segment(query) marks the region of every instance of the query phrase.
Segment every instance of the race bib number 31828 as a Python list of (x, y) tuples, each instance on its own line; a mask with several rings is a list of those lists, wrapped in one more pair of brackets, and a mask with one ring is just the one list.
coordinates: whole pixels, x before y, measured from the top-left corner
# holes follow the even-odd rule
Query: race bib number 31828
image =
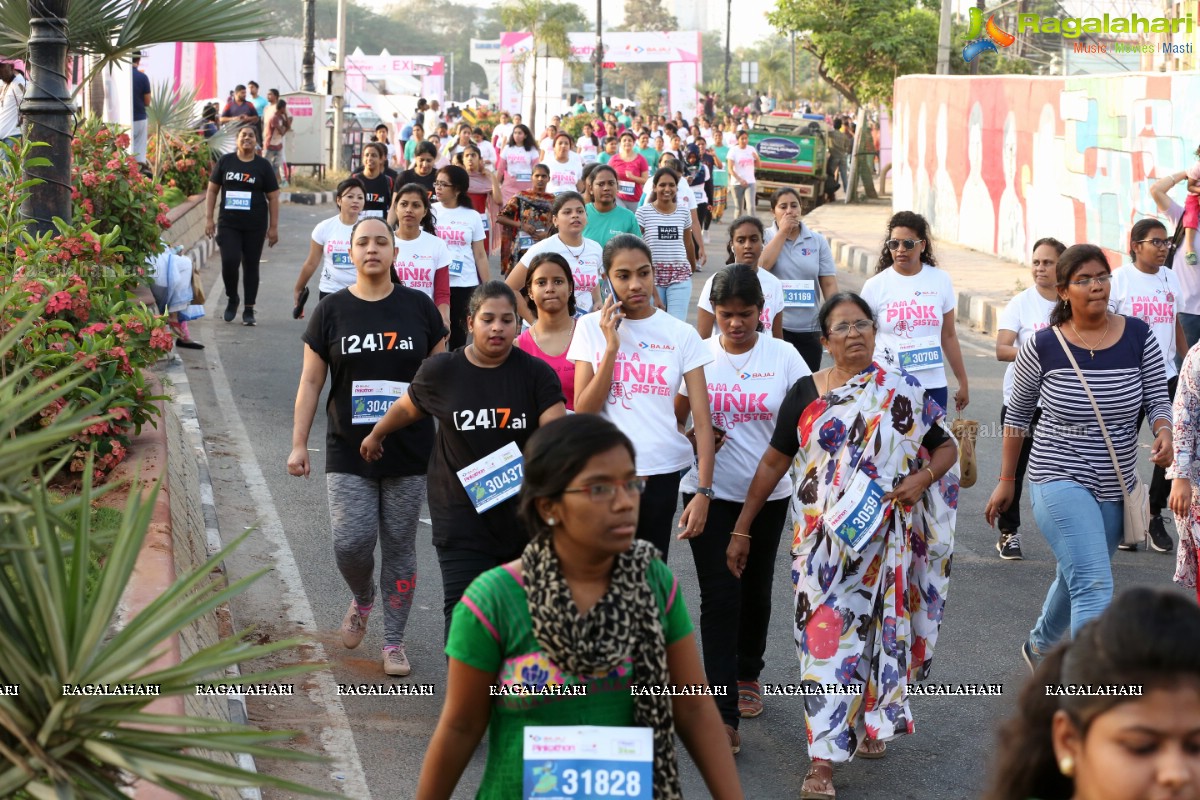
[(618, 798), (649, 800), (653, 797), (653, 736), (651, 728), (580, 726), (527, 726), (524, 731), (523, 798), (567, 799)]

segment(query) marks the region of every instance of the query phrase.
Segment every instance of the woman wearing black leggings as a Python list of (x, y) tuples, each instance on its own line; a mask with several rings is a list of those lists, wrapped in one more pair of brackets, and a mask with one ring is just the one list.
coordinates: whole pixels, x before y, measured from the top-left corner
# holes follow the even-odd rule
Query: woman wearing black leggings
[[(279, 187), (274, 170), (266, 158), (256, 155), (257, 137), (254, 128), (247, 126), (238, 131), (236, 152), (221, 157), (211, 173), (206, 198), (206, 235), (212, 237), (216, 231), (216, 241), (221, 252), (222, 272), (228, 302), (224, 314), (224, 321), (233, 322), (239, 305), (238, 284), (239, 270), (243, 273), (244, 298), (243, 325), (255, 326), (255, 305), (259, 282), (259, 265), (264, 242), (273, 247), (278, 239)], [(218, 227), (213, 218), (219, 196), (221, 204)]]

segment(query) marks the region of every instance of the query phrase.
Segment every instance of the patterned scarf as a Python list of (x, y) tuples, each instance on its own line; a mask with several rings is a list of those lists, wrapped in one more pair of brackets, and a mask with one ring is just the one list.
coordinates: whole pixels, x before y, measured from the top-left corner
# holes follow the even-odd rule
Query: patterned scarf
[[(616, 558), (609, 589), (586, 615), (579, 615), (548, 535), (536, 537), (522, 553), (522, 568), (534, 635), (551, 659), (566, 672), (582, 676), (609, 674), (630, 654), (633, 660), (633, 675), (640, 684), (662, 686), (670, 683), (665, 643), (656, 596), (646, 580), (647, 566), (659, 553), (649, 542), (635, 541), (630, 549)], [(663, 800), (682, 800), (674, 746), (674, 730), (670, 696), (641, 695), (634, 698), (634, 724), (654, 730), (654, 797)]]

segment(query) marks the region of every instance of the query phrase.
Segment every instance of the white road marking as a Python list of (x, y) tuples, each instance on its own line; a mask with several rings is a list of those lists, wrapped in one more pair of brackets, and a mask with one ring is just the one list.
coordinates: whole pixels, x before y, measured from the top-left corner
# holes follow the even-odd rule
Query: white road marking
[[(209, 340), (207, 352), (215, 367), (210, 372), (217, 401), (226, 411), (225, 417), (236, 456), (253, 503), (259, 514), (259, 529), (276, 550), (272, 554), (283, 595), (283, 603), (290, 609), (290, 618), (301, 624), (307, 632), (319, 629), (303, 586), (295, 557), (284, 533), (281, 520), (239, 414), (221, 362), (217, 342)], [(326, 721), (321, 734), (322, 747), (332, 760), (333, 778), (347, 796), (362, 800), (372, 800), (346, 711), (337, 693), (336, 681), (330, 670), (322, 670), (311, 674), (315, 687), (306, 690), (310, 700), (325, 709)], [(317, 662), (331, 662), (322, 645), (314, 640), (309, 645)]]

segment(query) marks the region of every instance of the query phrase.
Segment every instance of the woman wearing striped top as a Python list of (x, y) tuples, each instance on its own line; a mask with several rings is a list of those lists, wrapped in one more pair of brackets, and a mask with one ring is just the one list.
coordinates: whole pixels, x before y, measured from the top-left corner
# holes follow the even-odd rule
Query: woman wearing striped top
[(1062, 333), (1091, 390), (1116, 451), (1125, 483), (1131, 487), (1137, 479), (1137, 438), (1139, 412), (1144, 409), (1156, 435), (1150, 459), (1155, 465), (1168, 466), (1173, 458), (1171, 419), (1163, 357), (1156, 339), (1144, 321), (1107, 312), (1111, 273), (1102, 249), (1085, 243), (1066, 249), (1056, 266), (1058, 300), (1050, 316), (1050, 327), (1037, 332), (1018, 352), (1004, 433), (1000, 479), (984, 512), (990, 526), (1011, 505), (1015, 487), (1015, 472), (1023, 438), (1040, 399), (1042, 411), (1029, 460), (1028, 471), (1034, 515), (1058, 562), (1057, 573), (1022, 654), (1031, 669), (1069, 629), (1072, 635), (1109, 605), (1113, 589), (1110, 559), (1123, 535), (1123, 493), (1092, 405), (1057, 336)]
[(642, 231), (642, 237), (650, 247), (658, 291), (669, 315), (686, 322), (691, 296), (691, 278), (696, 269), (696, 254), (692, 236), (692, 219), (690, 211), (681, 207), (676, 198), (680, 174), (673, 169), (663, 167), (654, 176), (651, 202), (637, 209), (636, 216)]

